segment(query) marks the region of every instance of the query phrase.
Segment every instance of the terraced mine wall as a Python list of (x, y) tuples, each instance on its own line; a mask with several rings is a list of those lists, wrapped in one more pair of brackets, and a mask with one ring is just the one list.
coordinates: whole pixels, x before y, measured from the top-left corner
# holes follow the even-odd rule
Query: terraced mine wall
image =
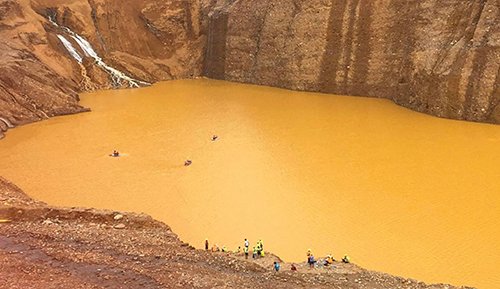
[[(499, 4), (497, 0), (424, 0), (420, 1), (398, 0), (258, 0), (254, 1), (224, 0), (169, 1), (99, 0), (79, 1), (75, 0), (0, 0), (0, 116), (13, 126), (58, 115), (87, 111), (78, 104), (78, 92), (95, 89), (133, 87), (130, 81), (116, 81), (117, 74), (142, 84), (165, 80), (200, 76), (300, 90), (386, 98), (411, 109), (442, 117), (484, 122), (500, 123), (499, 88), (500, 53)], [(77, 35), (89, 43), (95, 56), (71, 36)], [(0, 124), (0, 134), (9, 128), (3, 120)]]

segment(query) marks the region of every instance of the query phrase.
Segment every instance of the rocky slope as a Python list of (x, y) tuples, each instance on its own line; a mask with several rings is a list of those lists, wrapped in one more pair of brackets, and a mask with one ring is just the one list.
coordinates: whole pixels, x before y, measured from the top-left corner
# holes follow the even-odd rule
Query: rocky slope
[(45, 31), (41, 23), (43, 19), (30, 10), (24, 10), (18, 1), (0, 1), (0, 139), (1, 132), (11, 126), (60, 114), (84, 111), (77, 103), (78, 99), (77, 93), (78, 89), (76, 82), (64, 76), (66, 72), (62, 64), (71, 62), (61, 54), (56, 54), (48, 48), (48, 42)]
[(495, 0), (425, 0), (419, 1), (397, 0), (313, 0), (309, 1), (289, 0), (267, 1), (230, 1), (210, 13), (205, 71), (208, 77), (297, 89), (341, 94), (390, 98), (401, 105), (420, 111), (443, 117), (476, 121), (500, 123), (500, 93), (499, 89), (500, 53), (500, 33), (499, 2)]
[[(140, 84), (176, 78), (187, 78), (197, 76), (201, 73), (205, 39), (201, 26), (202, 4), (198, 1), (163, 1), (149, 0), (145, 1), (95, 0), (84, 1), (76, 0), (0, 0), (0, 100), (0, 136), (9, 127), (57, 115), (85, 111), (78, 104), (77, 92), (101, 88), (116, 88), (134, 86), (129, 81), (117, 78), (103, 64), (135, 80)], [(76, 35), (89, 42), (93, 50), (102, 61), (83, 49)], [(81, 63), (71, 54), (62, 39), (63, 37), (81, 58)]]
[(77, 208), (56, 208), (31, 200), (20, 189), (0, 177), (0, 288), (136, 288), (363, 288), (452, 289), (457, 287), (446, 285), (427, 285), (417, 281), (364, 270), (352, 264), (336, 263), (332, 266), (310, 269), (304, 264), (297, 264), (298, 272), (289, 271), (290, 264), (282, 263), (282, 270), (278, 274), (272, 270), (272, 262), (280, 259), (272, 254), (256, 260), (245, 260), (241, 254), (199, 251), (179, 240), (169, 227), (144, 215)]

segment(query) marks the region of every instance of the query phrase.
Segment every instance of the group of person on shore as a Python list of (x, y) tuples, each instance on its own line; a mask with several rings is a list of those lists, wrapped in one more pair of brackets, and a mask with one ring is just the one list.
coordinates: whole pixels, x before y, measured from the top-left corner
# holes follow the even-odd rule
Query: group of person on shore
[[(255, 259), (266, 256), (265, 255), (263, 242), (262, 240), (258, 240), (255, 246), (253, 246), (252, 251), (252, 258)], [(229, 252), (229, 251), (226, 246), (219, 246), (215, 244), (210, 248), (208, 239), (205, 239), (204, 247), (206, 251), (219, 252)], [(249, 254), (250, 250), (249, 248), (251, 243), (247, 240), (249, 239), (244, 239), (243, 248), (243, 254), (245, 255), (245, 259), (248, 259)], [(233, 251), (233, 253), (238, 254), (242, 253), (241, 252), (241, 246), (238, 246), (236, 250)]]
[[(319, 264), (317, 260), (316, 261), (311, 250), (312, 249), (308, 249), (307, 254), (307, 262), (310, 268), (314, 268), (316, 265), (320, 265), (326, 267), (331, 265), (336, 261), (332, 256), (331, 254), (328, 254)], [(350, 258), (348, 255), (344, 255), (344, 256), (341, 261), (344, 263), (350, 263)]]
[[(315, 268), (315, 266), (320, 266), (327, 267), (333, 264), (336, 260), (329, 254), (323, 259), (319, 262), (315, 258), (310, 248), (307, 252), (307, 263), (309, 266), (309, 268)], [(265, 256), (263, 241), (259, 239), (256, 244), (252, 249), (252, 258), (257, 259)], [(219, 247), (216, 243), (210, 249), (208, 239), (205, 239), (204, 247), (206, 251), (219, 252), (229, 252), (226, 246)], [(245, 237), (243, 245), (243, 253), (246, 259), (248, 259), (250, 247), (250, 242)], [(281, 264), (277, 261), (273, 261), (273, 268), (277, 273), (281, 268)], [(349, 255), (344, 255), (340, 262), (347, 263), (351, 263)], [(293, 263), (289, 266), (291, 271), (297, 271), (297, 267)], [(236, 254), (241, 254), (241, 246), (238, 246), (236, 250), (232, 252)]]

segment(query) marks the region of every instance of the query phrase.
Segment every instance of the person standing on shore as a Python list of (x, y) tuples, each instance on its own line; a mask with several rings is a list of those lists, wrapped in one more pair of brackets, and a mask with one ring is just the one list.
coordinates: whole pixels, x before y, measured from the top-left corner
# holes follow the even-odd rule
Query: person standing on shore
[(249, 250), (248, 246), (245, 246), (244, 249), (245, 259), (248, 259)]
[(256, 246), (254, 247), (256, 250), (256, 256), (257, 258), (260, 257), (261, 253), (260, 241), (257, 241)]
[(207, 252), (209, 248), (209, 244), (208, 239), (205, 239), (205, 249)]
[(245, 237), (244, 245), (247, 249), (249, 246), (249, 242)]
[(308, 257), (308, 263), (310, 267), (310, 268), (314, 268), (314, 265), (316, 262), (314, 258), (313, 254), (310, 254)]
[(263, 241), (261, 240), (259, 240), (259, 255), (262, 257), (266, 256), (265, 255), (263, 245)]

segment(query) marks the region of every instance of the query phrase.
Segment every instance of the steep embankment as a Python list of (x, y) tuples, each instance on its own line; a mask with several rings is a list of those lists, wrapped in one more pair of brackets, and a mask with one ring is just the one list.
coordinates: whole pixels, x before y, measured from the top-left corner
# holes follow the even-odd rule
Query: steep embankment
[(209, 15), (209, 25), (205, 72), (209, 77), (303, 90), (317, 91), (348, 95), (372, 96), (392, 99), (397, 103), (415, 110), (443, 117), (496, 123), (500, 122), (500, 93), (499, 89), (500, 49), (499, 2), (495, 0), (428, 0), (418, 1), (396, 0), (319, 0), (309, 1), (287, 0), (268, 1), (229, 1), (214, 8)]
[[(124, 87), (131, 86), (126, 77), (148, 82), (177, 78), (187, 78), (197, 76), (201, 73), (205, 39), (201, 30), (202, 6), (199, 1), (127, 1), (115, 0), (111, 1), (95, 0), (84, 1), (22, 0), (0, 0), (0, 101), (0, 115), (4, 120), (0, 121), (0, 137), (9, 124), (13, 126), (46, 118), (51, 116), (84, 111), (78, 104), (77, 92), (99, 88)], [(86, 47), (84, 41), (88, 41), (91, 48)], [(73, 49), (73, 56), (68, 52)], [(125, 76), (121, 78), (117, 74)]]
[(50, 207), (43, 203), (33, 201), (18, 188), (0, 177), (0, 288), (170, 288), (369, 288), (384, 289), (389, 288), (428, 289), (457, 288), (449, 285), (429, 285), (416, 281), (365, 270), (353, 264), (334, 263), (333, 266), (310, 269), (303, 263), (297, 265), (297, 272), (290, 271), (290, 264), (283, 263), (280, 273), (273, 272), (272, 263), (279, 258), (271, 254), (256, 260), (245, 260), (242, 254), (200, 251), (179, 240), (169, 227), (144, 215), (86, 209)]
[(3, 131), (10, 126), (37, 120), (60, 114), (80, 112), (84, 109), (78, 105), (77, 83), (69, 77), (63, 77), (66, 73), (64, 64), (70, 62), (65, 56), (50, 49), (44, 28), (42, 24), (43, 19), (32, 11), (23, 8), (19, 1), (0, 1), (0, 118), (0, 139)]

